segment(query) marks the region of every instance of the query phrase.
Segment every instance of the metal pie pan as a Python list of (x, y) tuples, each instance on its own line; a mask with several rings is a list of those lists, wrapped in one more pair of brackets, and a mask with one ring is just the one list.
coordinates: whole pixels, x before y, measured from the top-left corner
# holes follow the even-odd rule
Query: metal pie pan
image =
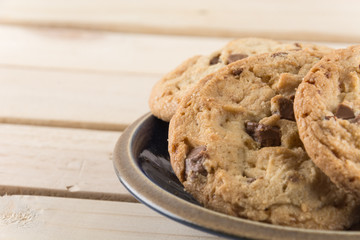
[(120, 181), (136, 199), (156, 211), (175, 221), (203, 231), (224, 237), (236, 239), (274, 239), (329, 240), (356, 240), (360, 239), (360, 231), (356, 230), (342, 231), (312, 230), (281, 226), (258, 222), (226, 215), (205, 208), (199, 205), (189, 194), (185, 192), (172, 171), (168, 160), (167, 145), (167, 139), (168, 123), (161, 121), (149, 113), (141, 117), (126, 129), (117, 142), (114, 151), (114, 163), (115, 171)]

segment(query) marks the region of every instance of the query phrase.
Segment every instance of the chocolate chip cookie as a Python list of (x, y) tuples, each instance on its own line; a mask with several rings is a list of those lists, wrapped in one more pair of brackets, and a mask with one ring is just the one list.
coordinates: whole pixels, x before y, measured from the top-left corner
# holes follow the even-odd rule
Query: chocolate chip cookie
[(284, 43), (268, 39), (252, 38), (245, 38), (231, 41), (221, 50), (215, 52), (207, 56), (196, 56), (189, 59), (184, 62), (174, 70), (163, 77), (160, 81), (156, 83), (152, 90), (149, 100), (149, 106), (153, 114), (164, 121), (169, 121), (174, 114), (177, 107), (180, 101), (185, 94), (187, 90), (191, 89), (198, 81), (207, 75), (214, 72), (232, 62), (254, 55), (262, 53), (289, 50), (298, 50), (306, 48), (313, 49), (323, 48), (321, 47), (310, 44), (290, 43)]
[(293, 108), (295, 90), (311, 67), (323, 57), (324, 51), (300, 50), (302, 51), (285, 51), (254, 56), (235, 62), (202, 79), (183, 99), (170, 123), (169, 132), (169, 152), (173, 169), (187, 191), (206, 207), (223, 213), (258, 221), (297, 227), (319, 229), (342, 229), (350, 227), (358, 219), (359, 203), (354, 196), (337, 187), (311, 160), (305, 151), (297, 130)]
[(360, 92), (359, 88), (360, 80), (360, 45), (339, 50), (325, 57), (310, 70), (297, 90), (295, 101), (295, 113), (301, 138), (309, 155), (317, 166), (336, 184), (356, 194), (360, 197)]

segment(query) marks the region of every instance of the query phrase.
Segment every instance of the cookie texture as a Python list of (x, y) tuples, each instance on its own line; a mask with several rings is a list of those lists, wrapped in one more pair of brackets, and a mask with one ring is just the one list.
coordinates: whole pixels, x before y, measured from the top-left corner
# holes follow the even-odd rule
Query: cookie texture
[(359, 90), (360, 62), (360, 46), (353, 46), (346, 49), (337, 50), (332, 54), (325, 57), (310, 70), (297, 90), (294, 109), (301, 138), (309, 155), (317, 166), (336, 184), (356, 194), (360, 197), (360, 94)]
[(167, 74), (158, 82), (154, 86), (151, 92), (149, 100), (149, 106), (153, 114), (164, 121), (169, 121), (174, 114), (179, 103), (189, 89), (190, 89), (201, 79), (207, 75), (231, 63), (253, 55), (269, 52), (283, 51), (288, 50), (313, 49), (327, 49), (323, 47), (310, 44), (290, 43), (284, 43), (268, 39), (254, 38), (243, 38), (231, 41), (221, 50), (214, 52), (208, 56), (195, 56), (189, 59), (184, 62), (174, 70)]
[(187, 191), (206, 207), (224, 213), (253, 220), (296, 227), (319, 229), (346, 229), (358, 220), (359, 203), (354, 196), (337, 187), (311, 160), (305, 151), (298, 134), (293, 108), (295, 90), (311, 67), (327, 52), (302, 50), (303, 51), (285, 51), (254, 56), (235, 62), (202, 79), (183, 99), (170, 123), (169, 132), (169, 152), (173, 169)]

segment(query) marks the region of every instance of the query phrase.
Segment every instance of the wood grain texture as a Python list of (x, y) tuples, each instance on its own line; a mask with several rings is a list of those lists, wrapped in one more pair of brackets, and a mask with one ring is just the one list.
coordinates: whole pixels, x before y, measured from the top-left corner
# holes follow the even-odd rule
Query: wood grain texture
[(69, 29), (16, 27), (0, 25), (0, 49), (1, 55), (0, 62), (0, 66), (8, 66), (27, 67), (57, 70), (62, 71), (66, 70), (87, 72), (126, 73), (136, 73), (163, 74), (171, 70), (186, 59), (194, 55), (201, 54), (208, 54), (221, 47), (229, 40), (224, 38), (185, 37), (175, 36), (163, 36), (140, 34), (115, 33), (96, 31), (74, 30)]
[(122, 185), (117, 178), (113, 167), (112, 158), (112, 154), (115, 143), (122, 133), (118, 132), (71, 129), (41, 127), (0, 124), (0, 163), (1, 167), (0, 176), (0, 191), (1, 195), (8, 194), (20, 194), (43, 195), (61, 196), (81, 198), (104, 199), (111, 200), (136, 201)]
[(208, 239), (222, 239), (217, 237), (192, 229), (168, 219), (139, 203), (130, 203), (77, 199), (47, 197), (25, 196), (4, 196), (0, 198), (0, 239), (35, 239), (39, 240), (46, 239), (69, 239), (73, 240), (80, 239), (85, 239), (89, 240), (94, 239), (132, 239), (136, 240), (145, 239)]
[(34, 69), (27, 69), (5, 68), (0, 67), (0, 110), (0, 122), (5, 123), (14, 123), (81, 128), (111, 130), (122, 130), (128, 125), (141, 116), (149, 111), (148, 104), (148, 98), (153, 84), (161, 77), (157, 75), (141, 74), (112, 74), (60, 71), (49, 71)]
[[(245, 37), (268, 37), (276, 39), (351, 42), (360, 41), (360, 34), (355, 23), (359, 22), (358, 2), (353, 0), (346, 3), (334, 0), (317, 2), (306, 0), (298, 4), (284, 0), (264, 1), (239, 0), (211, 1), (174, 1), (156, 0), (150, 1), (86, 0), (0, 0), (0, 9), (0, 182), (0, 239), (200, 239), (221, 239), (186, 227), (162, 216), (137, 202), (120, 183), (113, 168), (112, 159), (113, 148), (123, 129), (149, 110), (147, 104), (150, 91), (155, 82), (187, 58), (199, 54), (208, 54), (222, 47), (230, 38)], [(335, 47), (342, 47), (348, 44), (330, 44)]]
[(52, 1), (40, 0), (1, 0), (0, 5), (0, 23), (41, 26), (95, 29), (128, 32), (209, 36), (224, 37), (257, 36), (268, 37), (280, 39), (353, 42), (360, 40), (360, 34), (355, 23), (360, 20), (358, 12), (359, 2), (355, 0), (344, 2), (339, 0), (319, 1), (305, 0), (298, 4), (283, 0), (274, 0), (270, 2), (265, 0), (255, 1), (248, 0), (242, 1), (233, 0), (217, 1), (207, 1), (203, 0), (195, 1), (188, 0), (184, 1), (177, 1), (170, 3), (165, 0), (154, 0), (150, 2), (145, 0), (130, 1), (102, 0), (85, 1), (81, 0)]

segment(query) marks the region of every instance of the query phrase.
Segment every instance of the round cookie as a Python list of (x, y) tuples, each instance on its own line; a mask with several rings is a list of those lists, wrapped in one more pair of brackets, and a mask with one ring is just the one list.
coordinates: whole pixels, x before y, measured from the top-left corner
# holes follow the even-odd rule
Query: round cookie
[(312, 66), (322, 58), (323, 52), (304, 50), (263, 54), (247, 58), (231, 64), (204, 78), (183, 99), (170, 123), (169, 132), (169, 150), (172, 167), (187, 191), (206, 207), (231, 215), (269, 223), (313, 229), (346, 229), (358, 220), (359, 203), (354, 196), (337, 187), (311, 160), (306, 153), (298, 134), (292, 106), (295, 89)]
[(360, 91), (359, 86), (360, 68), (360, 45), (350, 47), (346, 49), (337, 50), (332, 54), (325, 57), (310, 70), (297, 90), (294, 107), (300, 136), (309, 155), (317, 166), (336, 184), (356, 194), (360, 197)]
[(306, 48), (313, 49), (324, 48), (310, 44), (290, 43), (284, 43), (268, 39), (254, 38), (244, 38), (242, 39), (237, 39), (230, 42), (221, 50), (215, 52), (207, 56), (196, 56), (189, 59), (184, 62), (174, 70), (166, 75), (158, 82), (154, 86), (151, 92), (149, 100), (149, 106), (153, 114), (164, 121), (169, 121), (174, 114), (179, 103), (187, 90), (192, 88), (198, 81), (207, 75), (233, 62), (249, 56), (263, 53), (287, 50), (298, 50)]

